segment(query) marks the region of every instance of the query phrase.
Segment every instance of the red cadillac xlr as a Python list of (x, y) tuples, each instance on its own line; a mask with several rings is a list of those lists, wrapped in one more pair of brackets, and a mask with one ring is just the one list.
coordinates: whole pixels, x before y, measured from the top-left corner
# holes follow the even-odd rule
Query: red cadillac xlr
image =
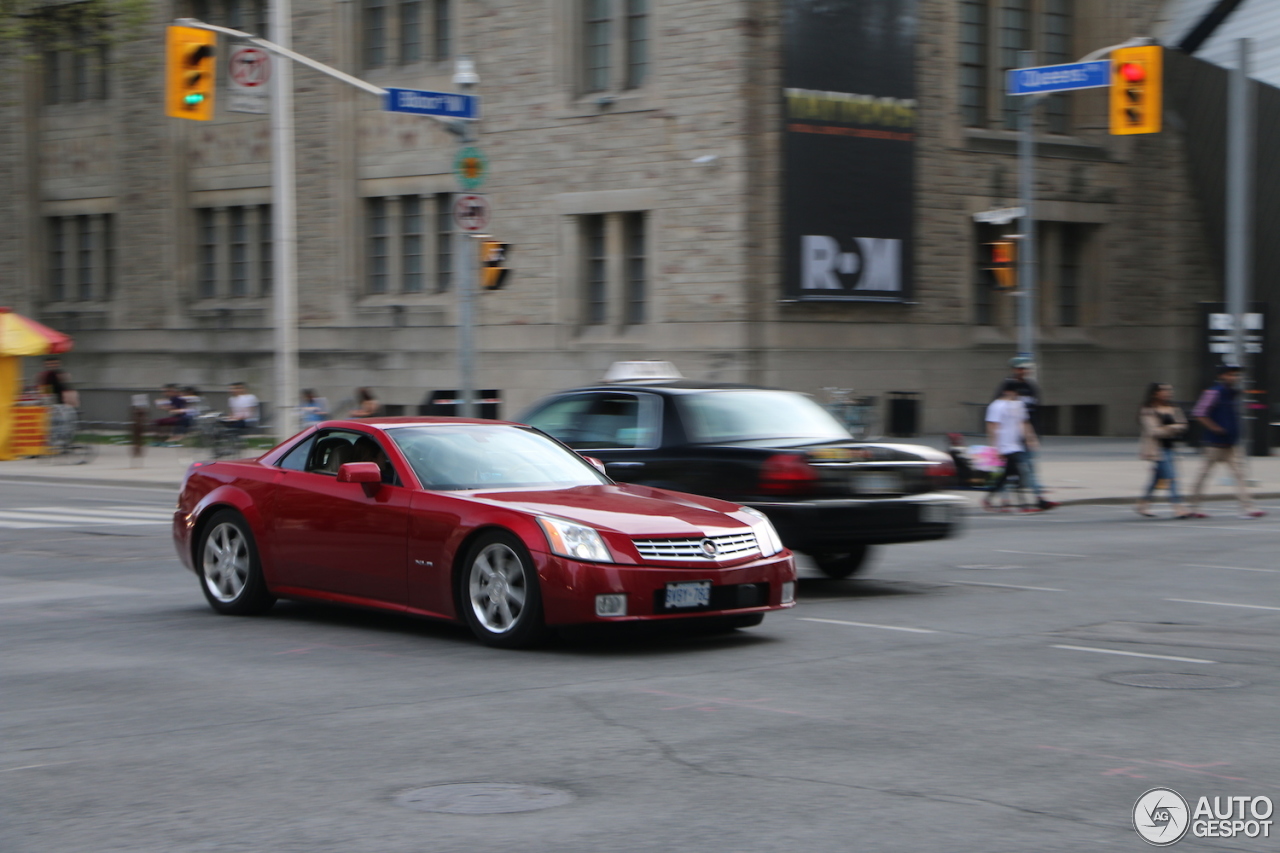
[(299, 434), (256, 459), (194, 464), (187, 474), (174, 518), (174, 541), (183, 563), (197, 575), (210, 606), (222, 614), (262, 613), (279, 598), (322, 600), (464, 622), (482, 642), (503, 648), (534, 644), (555, 626), (635, 620), (710, 618), (730, 628), (758, 625), (765, 612), (794, 606), (796, 572), (792, 557), (763, 513), (728, 502), (643, 486), (615, 484), (595, 463), (533, 428), (504, 422), (447, 418), (384, 418), (322, 423)]

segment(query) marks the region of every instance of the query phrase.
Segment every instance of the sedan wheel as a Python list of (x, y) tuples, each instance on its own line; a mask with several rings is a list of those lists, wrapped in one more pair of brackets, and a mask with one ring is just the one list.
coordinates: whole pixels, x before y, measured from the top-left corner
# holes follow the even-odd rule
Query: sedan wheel
[(851, 546), (851, 550), (837, 553), (814, 553), (810, 555), (821, 571), (829, 577), (835, 579), (844, 579), (862, 571), (866, 566), (870, 547), (865, 545)]
[(511, 534), (496, 532), (481, 536), (471, 548), (465, 562), (462, 580), (463, 614), (469, 626), (477, 637), (489, 645), (510, 648), (527, 646), (542, 638), (545, 633), (537, 576), (532, 561), (522, 543)]
[(205, 527), (199, 551), (199, 565), (203, 591), (210, 605), (217, 611), (224, 614), (243, 615), (265, 611), (274, 603), (274, 598), (267, 593), (255, 544), (246, 523), (238, 513), (226, 510), (217, 513)]

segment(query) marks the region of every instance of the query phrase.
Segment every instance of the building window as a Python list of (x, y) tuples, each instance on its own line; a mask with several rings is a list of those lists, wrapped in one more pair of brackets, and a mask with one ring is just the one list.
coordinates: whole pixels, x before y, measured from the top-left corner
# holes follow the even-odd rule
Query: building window
[(239, 298), (265, 295), (270, 292), (272, 274), (270, 205), (264, 205), (196, 209), (196, 295), (202, 299), (225, 297)]
[(449, 59), (452, 54), (451, 13), (450, 4), (453, 0), (434, 0), (433, 31), (434, 57), (437, 62)]
[(646, 322), (647, 284), (646, 243), (645, 214), (640, 211), (623, 215), (626, 268), (626, 303), (625, 324), (636, 325)]
[(638, 88), (645, 82), (648, 69), (649, 17), (649, 0), (627, 0), (626, 30), (627, 70), (625, 88), (631, 89)]
[(649, 302), (651, 265), (648, 257), (649, 235), (649, 218), (645, 212), (582, 215), (578, 219), (580, 242), (580, 264), (581, 322), (587, 325), (639, 325), (647, 322), (651, 313)]
[(417, 64), (428, 58), (427, 44), (431, 47), (430, 58), (436, 61), (448, 60), (452, 52), (452, 17), (451, 0), (361, 0), (361, 48), (363, 67), (369, 69)]
[(53, 7), (43, 14), (46, 19), (42, 25), (51, 35), (44, 40), (42, 55), (44, 92), (44, 100), (47, 105), (78, 103), (107, 99), (109, 95), (108, 78), (108, 47), (109, 29), (105, 18), (96, 16), (86, 4), (77, 3)]
[(1082, 276), (1083, 258), (1088, 226), (1075, 223), (1062, 223), (1050, 233), (1057, 238), (1056, 252), (1057, 258), (1057, 318), (1059, 326), (1074, 327), (1082, 324)]
[[(1036, 50), (1036, 64), (1056, 64), (1074, 61), (1073, 30), (1074, 0), (960, 0), (959, 103), (962, 120), (966, 126), (1017, 129), (1023, 97), (1005, 95), (1006, 72), (1023, 64), (1021, 51)], [(1060, 94), (1046, 98), (1046, 112), (1050, 133), (1070, 132), (1070, 95)]]
[(51, 217), (47, 219), (48, 252), (47, 289), (49, 300), (57, 302), (72, 300), (85, 301), (106, 299), (109, 295), (114, 276), (114, 223), (112, 214)]
[[(452, 252), (451, 197), (448, 193), (432, 196), (409, 195), (366, 199), (365, 279), (367, 292), (371, 294), (406, 293), (423, 293), (429, 291), (428, 270), (434, 270), (434, 292), (444, 292), (450, 288), (452, 269)], [(431, 214), (435, 217), (434, 227), (427, 219)], [(434, 264), (430, 259), (434, 253)]]
[(269, 37), (269, 13), (267, 0), (187, 0), (186, 7), (191, 17), (207, 23), (225, 26), (250, 32), (260, 36)]
[(648, 79), (651, 66), (652, 17), (650, 0), (576, 0), (578, 16), (576, 26), (578, 78), (577, 85), (579, 93), (584, 94), (641, 88)]
[(448, 194), (435, 195), (436, 256), (436, 291), (441, 293), (450, 290), (452, 282), (453, 254), (452, 197)]

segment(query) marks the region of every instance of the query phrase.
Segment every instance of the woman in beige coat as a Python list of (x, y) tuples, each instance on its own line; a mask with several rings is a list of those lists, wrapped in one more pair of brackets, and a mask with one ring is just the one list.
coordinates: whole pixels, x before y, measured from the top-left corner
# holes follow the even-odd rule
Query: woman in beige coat
[(1143, 497), (1139, 499), (1135, 507), (1137, 513), (1146, 517), (1156, 517), (1151, 510), (1151, 498), (1162, 483), (1168, 490), (1170, 502), (1177, 518), (1187, 517), (1188, 512), (1181, 502), (1177, 486), (1174, 443), (1186, 433), (1187, 421), (1181, 409), (1172, 403), (1172, 385), (1152, 382), (1148, 389), (1138, 416), (1141, 427), (1140, 458), (1153, 462), (1152, 479)]

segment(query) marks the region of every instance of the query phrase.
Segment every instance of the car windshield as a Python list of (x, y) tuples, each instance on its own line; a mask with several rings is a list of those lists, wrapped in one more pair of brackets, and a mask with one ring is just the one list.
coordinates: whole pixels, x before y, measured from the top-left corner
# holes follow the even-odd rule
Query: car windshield
[(850, 440), (850, 434), (833, 416), (811, 399), (795, 392), (755, 389), (734, 389), (682, 395), (678, 399), (690, 441), (702, 443), (764, 439), (792, 438), (819, 441)]
[(608, 483), (607, 479), (580, 457), (538, 433), (513, 426), (476, 424), (408, 426), (387, 430), (424, 486), (433, 490), (452, 490), (510, 488), (564, 488)]

